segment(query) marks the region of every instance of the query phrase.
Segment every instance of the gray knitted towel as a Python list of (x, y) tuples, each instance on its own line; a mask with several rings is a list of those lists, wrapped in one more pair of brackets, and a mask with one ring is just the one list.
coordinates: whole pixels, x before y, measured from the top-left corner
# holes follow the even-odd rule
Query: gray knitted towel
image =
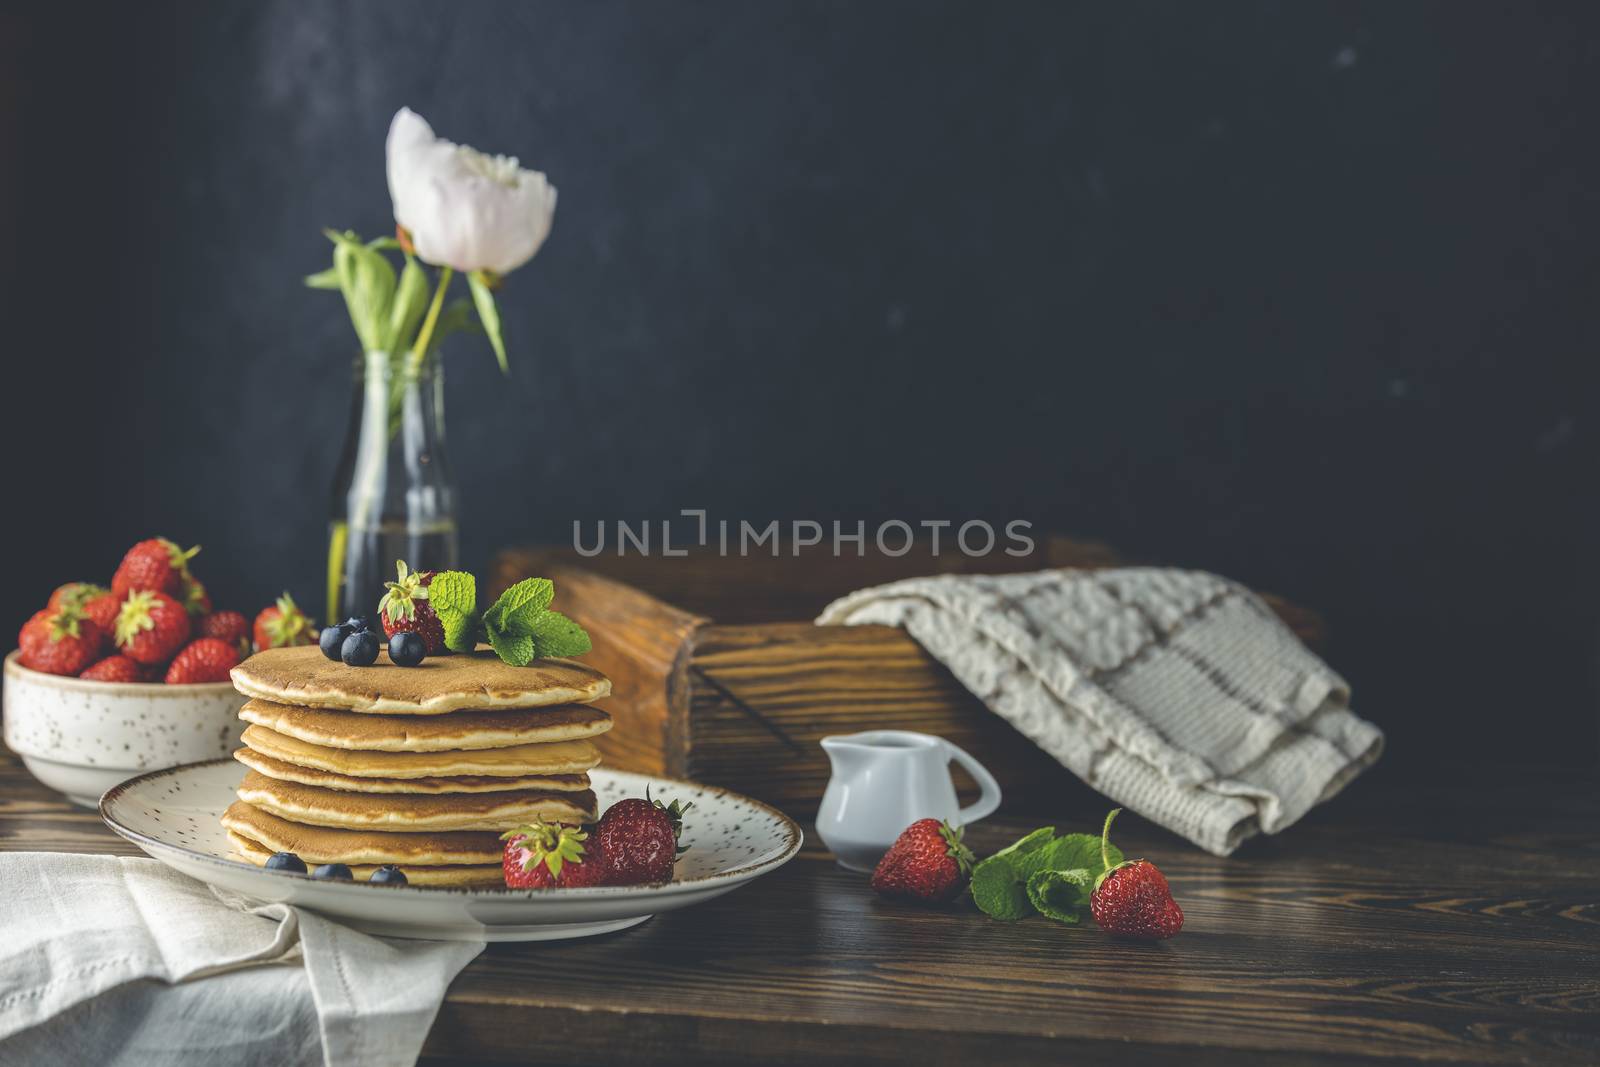
[(1227, 855), (1256, 832), (1277, 833), (1337, 791), (1380, 756), (1384, 735), (1348, 709), (1347, 683), (1304, 647), (1259, 598), (1227, 579), (1199, 572), (1141, 568), (1092, 571), (1060, 570), (997, 576), (948, 575), (907, 580), (855, 592), (829, 605), (817, 621), (826, 624), (884, 624), (903, 627), (984, 703), (1098, 791), (1217, 855)]

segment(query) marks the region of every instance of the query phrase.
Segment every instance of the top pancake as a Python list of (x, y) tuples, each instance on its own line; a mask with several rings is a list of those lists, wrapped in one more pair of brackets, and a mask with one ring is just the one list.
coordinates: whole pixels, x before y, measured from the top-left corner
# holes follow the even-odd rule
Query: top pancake
[(234, 687), (245, 695), (281, 704), (402, 715), (432, 715), (467, 709), (526, 708), (590, 702), (610, 693), (610, 681), (598, 671), (570, 659), (543, 659), (521, 668), (506, 664), (484, 646), (471, 655), (455, 654), (432, 657), (411, 669), (394, 666), (384, 653), (372, 667), (353, 667), (327, 659), (315, 645), (263, 650), (232, 669)]

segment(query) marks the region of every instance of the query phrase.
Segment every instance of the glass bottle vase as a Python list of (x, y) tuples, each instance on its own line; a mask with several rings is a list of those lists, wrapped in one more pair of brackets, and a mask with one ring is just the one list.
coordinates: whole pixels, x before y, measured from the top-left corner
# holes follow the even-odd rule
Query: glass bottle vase
[(455, 489), (446, 454), (442, 369), (436, 357), (415, 364), (408, 353), (368, 352), (356, 364), (356, 383), (345, 445), (331, 490), (327, 577), (326, 620), (331, 624), (355, 615), (375, 619), (386, 581), (395, 580), (396, 560), (404, 560), (414, 570), (454, 569), (459, 563)]

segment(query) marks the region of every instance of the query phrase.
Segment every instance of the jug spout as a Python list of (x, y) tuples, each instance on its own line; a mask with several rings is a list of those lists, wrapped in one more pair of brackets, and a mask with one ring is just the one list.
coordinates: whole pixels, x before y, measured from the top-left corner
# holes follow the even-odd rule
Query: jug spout
[(820, 744), (829, 758), (831, 766), (835, 774), (850, 774), (864, 766), (873, 753), (871, 747), (860, 743), (849, 736), (831, 736), (821, 739)]

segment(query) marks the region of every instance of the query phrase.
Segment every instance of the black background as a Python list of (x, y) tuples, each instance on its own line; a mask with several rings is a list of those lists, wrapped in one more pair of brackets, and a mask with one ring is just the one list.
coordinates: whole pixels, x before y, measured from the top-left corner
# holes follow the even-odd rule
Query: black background
[(665, 518), (688, 506), (733, 519), (1012, 519), (1114, 543), (1129, 554), (1215, 570), (1323, 610), (1335, 637), (1329, 658), (1355, 683), (1357, 709), (1390, 730), (1393, 767), (1422, 770), (1459, 757), (1591, 761), (1596, 757), (1596, 193), (1597, 8), (1580, 4), (718, 3), (31, 5), (1, 14), (5, 354), (6, 618), (19, 625), (60, 580), (107, 577), (128, 543), (157, 532), (206, 547), (199, 568), (222, 600), (253, 612), (284, 586), (319, 605), (328, 483), (344, 435), (354, 337), (338, 297), (299, 285), (330, 256), (319, 228), (390, 229), (382, 143), (392, 112), (409, 104), (448, 138), (519, 156), (561, 189), (553, 237), (500, 295), (515, 373), (503, 382), (481, 340), (457, 339), (448, 350), (450, 435), (469, 567), (510, 541), (567, 541), (572, 520)]

